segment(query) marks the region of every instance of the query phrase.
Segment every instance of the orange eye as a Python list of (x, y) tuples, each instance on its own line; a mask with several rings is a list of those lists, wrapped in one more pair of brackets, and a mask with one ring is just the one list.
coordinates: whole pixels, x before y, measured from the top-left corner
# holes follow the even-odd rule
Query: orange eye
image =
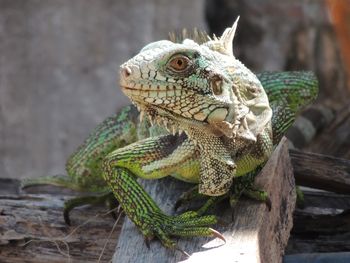
[(183, 56), (178, 56), (171, 59), (168, 64), (170, 68), (176, 71), (182, 71), (188, 68), (189, 64), (189, 59), (187, 57)]

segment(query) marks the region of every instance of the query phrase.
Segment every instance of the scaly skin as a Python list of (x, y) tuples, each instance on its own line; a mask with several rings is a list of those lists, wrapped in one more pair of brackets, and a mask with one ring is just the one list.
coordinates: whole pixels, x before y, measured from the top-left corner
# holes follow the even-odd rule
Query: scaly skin
[[(217, 200), (232, 193), (231, 203), (235, 203), (241, 193), (260, 199), (266, 200), (266, 193), (252, 188), (255, 173), (266, 162), (274, 147), (293, 122), (300, 109), (311, 102), (317, 95), (317, 81), (312, 73), (302, 72), (266, 73), (255, 75), (232, 55), (232, 41), (236, 25), (232, 28), (227, 29), (220, 39), (194, 42), (186, 38), (182, 43), (163, 41), (151, 43), (141, 50), (139, 54), (121, 66), (121, 86), (123, 91), (139, 109), (141, 117), (147, 114), (148, 118), (138, 123), (136, 109), (130, 106), (103, 122), (67, 162), (68, 177), (42, 178), (29, 183), (47, 183), (61, 185), (75, 189), (106, 193), (111, 190), (129, 218), (135, 223), (147, 240), (157, 236), (166, 247), (176, 248), (176, 244), (171, 240), (169, 236), (206, 236), (219, 234), (208, 226), (216, 222), (215, 216), (202, 216), (206, 209), (175, 216), (165, 215), (136, 181), (136, 177), (155, 179), (170, 175), (185, 181), (198, 184), (199, 193), (210, 196)], [(151, 127), (150, 123), (159, 123)], [(170, 130), (173, 134), (169, 134), (166, 130)]]

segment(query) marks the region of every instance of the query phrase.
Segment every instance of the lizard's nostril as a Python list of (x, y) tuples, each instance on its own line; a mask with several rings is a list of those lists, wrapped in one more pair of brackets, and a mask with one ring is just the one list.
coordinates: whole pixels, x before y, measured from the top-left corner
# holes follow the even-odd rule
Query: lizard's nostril
[(121, 73), (125, 79), (126, 78), (127, 78), (131, 75), (132, 71), (130, 68), (131, 67), (126, 66), (122, 67), (121, 72)]

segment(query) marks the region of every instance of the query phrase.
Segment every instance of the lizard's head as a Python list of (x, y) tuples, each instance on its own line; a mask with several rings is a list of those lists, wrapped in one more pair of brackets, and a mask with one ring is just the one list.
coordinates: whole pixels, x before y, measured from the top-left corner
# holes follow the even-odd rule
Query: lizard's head
[(232, 42), (237, 24), (238, 18), (232, 28), (227, 28), (220, 38), (214, 37), (212, 39), (200, 32), (201, 39), (205, 37), (207, 41), (196, 41), (187, 38), (180, 43), (164, 40), (146, 45), (137, 55), (126, 62), (121, 67), (120, 85), (123, 91), (139, 109), (142, 116), (145, 112), (151, 122), (163, 124), (167, 129), (184, 130), (190, 135), (192, 130), (201, 130), (217, 136), (225, 135), (229, 137), (234, 137), (241, 132), (242, 136), (253, 137), (257, 132), (257, 125), (263, 126), (271, 119), (271, 112), (266, 95), (258, 79), (240, 62), (232, 54)]

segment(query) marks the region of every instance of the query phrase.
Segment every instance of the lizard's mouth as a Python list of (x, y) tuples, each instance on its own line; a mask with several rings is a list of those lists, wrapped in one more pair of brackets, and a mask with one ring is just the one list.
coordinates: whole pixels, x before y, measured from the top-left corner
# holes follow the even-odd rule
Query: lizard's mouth
[(141, 97), (139, 94), (138, 97), (136, 91), (143, 92), (128, 86), (121, 86), (122, 91), (128, 96), (131, 101), (137, 108), (140, 113), (140, 121), (142, 121), (144, 117), (147, 117), (149, 121), (152, 126), (156, 124), (164, 128), (173, 134), (179, 133), (180, 134), (184, 131), (188, 136), (188, 129), (205, 129), (208, 127), (208, 123), (204, 121), (201, 121), (185, 117), (172, 111), (167, 105), (163, 104), (154, 104), (150, 102), (147, 102), (147, 98)]

